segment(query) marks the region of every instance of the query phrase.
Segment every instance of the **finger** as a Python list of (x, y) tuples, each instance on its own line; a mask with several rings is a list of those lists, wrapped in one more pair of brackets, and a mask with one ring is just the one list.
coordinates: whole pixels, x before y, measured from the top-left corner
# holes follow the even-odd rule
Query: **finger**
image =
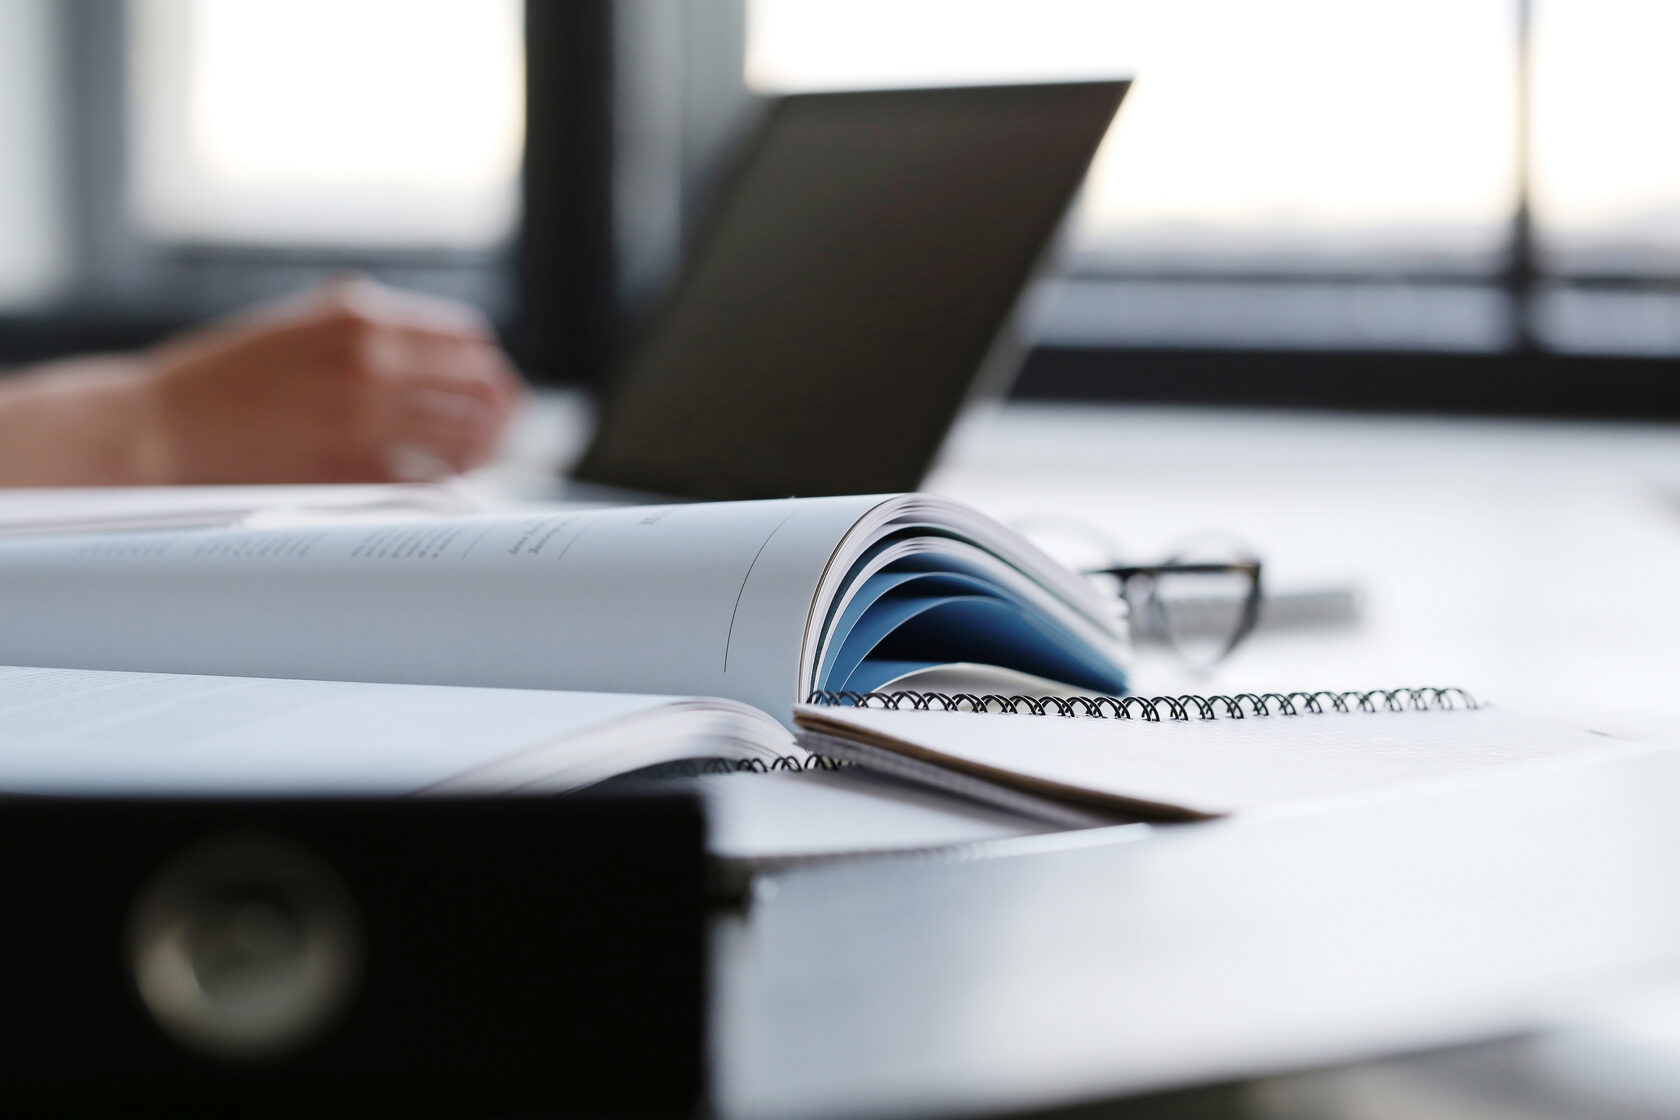
[(430, 389), (416, 389), (403, 394), (387, 437), (392, 447), (419, 449), (449, 469), (444, 474), (465, 471), (481, 464), (493, 453), (502, 428), (502, 419), (495, 410), (473, 397)]
[(518, 375), (504, 353), (494, 344), (454, 343), (435, 341), (428, 347), (435, 364), (418, 365), (409, 384), (468, 392), (485, 400), (504, 415), (517, 403), (522, 386)]
[(424, 388), (474, 397), (505, 417), (518, 397), (518, 380), (506, 358), (493, 346), (456, 339), (446, 339), (409, 331), (374, 332), (363, 349), (364, 358), (372, 375), (404, 390)]

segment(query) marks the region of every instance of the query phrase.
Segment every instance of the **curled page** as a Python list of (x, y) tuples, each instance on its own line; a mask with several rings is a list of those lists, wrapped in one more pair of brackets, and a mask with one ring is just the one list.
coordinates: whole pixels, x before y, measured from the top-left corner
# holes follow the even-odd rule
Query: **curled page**
[(958, 505), (913, 494), (570, 510), (379, 524), (112, 534), (0, 542), (0, 663), (114, 670), (723, 696), (756, 706), (787, 722), (794, 703), (814, 689), (884, 681), (911, 666), (978, 660), (1109, 692), (1124, 687), (1116, 622), (1097, 593), (1001, 527)]

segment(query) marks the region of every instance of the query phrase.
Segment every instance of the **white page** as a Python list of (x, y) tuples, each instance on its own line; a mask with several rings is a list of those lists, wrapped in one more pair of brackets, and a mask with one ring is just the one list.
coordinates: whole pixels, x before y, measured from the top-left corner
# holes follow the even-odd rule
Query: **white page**
[(457, 483), (53, 488), (0, 489), (0, 536), (126, 530), (222, 527), (310, 517), (385, 516), (404, 512), (410, 517), (484, 512), (485, 502)]
[(852, 854), (921, 850), (1040, 834), (1059, 830), (1052, 824), (893, 780), (854, 767), (831, 772), (813, 771), (711, 775), (691, 780), (708, 801), (709, 851), (720, 857), (749, 862), (768, 862)]
[[(495, 792), (508, 788), (504, 775), (519, 774), (530, 784), (531, 766), (510, 765), (533, 753), (543, 765), (546, 789), (574, 788), (624, 768), (624, 744), (654, 749), (638, 731), (691, 703), (677, 698), (618, 694), (580, 693), (0, 667), (0, 792), (75, 794), (264, 794), (291, 793), (401, 795), (446, 785), (452, 792)], [(698, 730), (717, 731), (720, 713), (710, 705), (689, 722)], [(754, 720), (736, 711), (736, 734), (752, 734)], [(700, 747), (723, 740), (700, 734)], [(665, 759), (636, 758), (635, 766)]]
[(408, 524), (146, 533), (0, 542), (0, 663), (181, 673), (717, 695), (753, 704), (785, 720), (801, 692), (798, 667), (813, 596), (839, 540), (881, 497), (850, 497), (477, 516)]
[(1161, 722), (1091, 718), (802, 706), (796, 712), (801, 726), (859, 736), (868, 743), (1045, 794), (1078, 795), (1118, 805), (1144, 805), (1208, 816), (1505, 766), (1573, 757), (1594, 758), (1649, 748), (1513, 715), (1498, 709), (1336, 713)]

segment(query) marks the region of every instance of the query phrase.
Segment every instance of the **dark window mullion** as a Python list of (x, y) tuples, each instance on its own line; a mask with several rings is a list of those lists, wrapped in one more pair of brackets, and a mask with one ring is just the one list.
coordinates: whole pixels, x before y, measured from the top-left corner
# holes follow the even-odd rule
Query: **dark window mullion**
[(117, 306), (145, 288), (143, 250), (129, 220), (124, 195), (127, 172), (127, 116), (125, 110), (127, 70), (126, 11), (124, 0), (65, 0), (52, 6), (59, 22), (63, 91), (60, 101), (64, 115), (60, 156), (71, 258), (76, 268), (69, 298), (78, 304)]

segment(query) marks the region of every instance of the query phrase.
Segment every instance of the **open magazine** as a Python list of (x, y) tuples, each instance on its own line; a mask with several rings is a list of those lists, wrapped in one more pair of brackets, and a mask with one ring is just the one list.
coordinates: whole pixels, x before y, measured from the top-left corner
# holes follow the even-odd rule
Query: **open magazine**
[(870, 691), (940, 665), (974, 662), (1100, 692), (1123, 692), (1122, 620), (1117, 604), (1002, 526), (953, 501), (915, 494), (567, 510), (371, 524), (82, 535), (0, 541), (0, 664), (257, 677), (717, 696), (754, 706), (790, 726), (793, 705), (816, 690)]
[(728, 779), (710, 787), (714, 852), (743, 859), (898, 848), (1022, 835), (1046, 824), (858, 775), (785, 773), (804, 761), (789, 728), (794, 704), (818, 688), (869, 689), (946, 670), (993, 681), (1012, 679), (1112, 691), (1124, 686), (1117, 606), (1000, 526), (953, 502), (911, 495), (577, 510), (377, 523), (72, 535), (0, 541), (0, 709), (0, 794), (406, 794), (564, 791), (691, 758), (783, 771), (779, 779)]

